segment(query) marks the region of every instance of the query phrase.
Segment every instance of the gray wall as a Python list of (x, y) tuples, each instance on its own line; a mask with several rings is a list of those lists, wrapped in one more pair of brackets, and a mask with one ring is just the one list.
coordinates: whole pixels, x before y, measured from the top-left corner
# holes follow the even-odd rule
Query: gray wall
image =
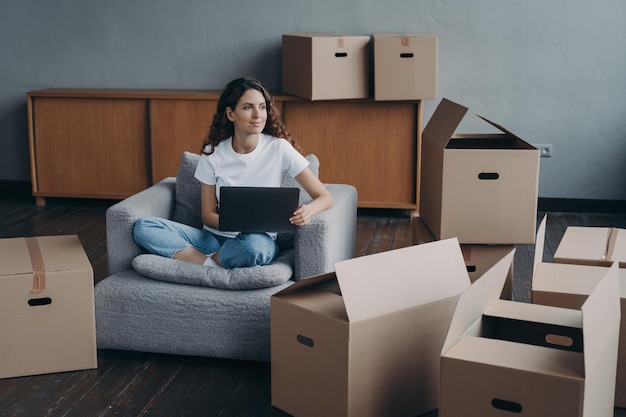
[[(25, 94), (29, 90), (57, 87), (220, 89), (232, 78), (245, 75), (259, 78), (275, 91), (280, 89), (281, 34), (307, 31), (352, 35), (368, 35), (375, 32), (422, 32), (439, 36), (439, 98), (447, 97), (502, 125), (534, 144), (553, 144), (553, 157), (541, 159), (540, 197), (626, 200), (626, 2), (622, 0), (507, 0), (340, 0), (49, 0), (0, 0), (0, 138), (3, 150), (0, 154), (0, 180), (30, 180)], [(491, 131), (483, 124), (465, 122), (459, 132)], [(428, 121), (439, 100), (426, 100), (424, 118)]]

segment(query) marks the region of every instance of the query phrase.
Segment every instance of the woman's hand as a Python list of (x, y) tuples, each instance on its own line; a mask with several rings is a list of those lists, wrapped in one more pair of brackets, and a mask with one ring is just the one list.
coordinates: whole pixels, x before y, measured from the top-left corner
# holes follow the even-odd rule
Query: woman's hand
[(328, 191), (318, 178), (308, 167), (295, 177), (298, 182), (307, 192), (313, 199), (310, 203), (304, 204), (295, 210), (289, 221), (297, 226), (303, 226), (309, 223), (313, 216), (331, 207), (333, 203), (332, 197)]
[(314, 215), (306, 204), (301, 206), (295, 210), (292, 217), (288, 220), (293, 224), (297, 226), (303, 226), (309, 223), (313, 216)]

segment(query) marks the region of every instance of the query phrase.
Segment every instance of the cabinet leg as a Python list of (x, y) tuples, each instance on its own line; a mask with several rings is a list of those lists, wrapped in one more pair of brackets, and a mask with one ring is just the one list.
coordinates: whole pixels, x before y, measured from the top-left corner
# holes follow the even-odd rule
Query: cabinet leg
[(46, 201), (45, 197), (36, 197), (35, 200), (36, 205), (39, 206), (44, 206), (46, 205)]

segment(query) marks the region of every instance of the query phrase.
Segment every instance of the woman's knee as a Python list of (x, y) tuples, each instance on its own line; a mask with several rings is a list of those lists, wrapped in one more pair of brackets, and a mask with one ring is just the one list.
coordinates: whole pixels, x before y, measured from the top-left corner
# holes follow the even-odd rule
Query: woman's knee
[[(225, 244), (220, 254), (220, 261), (226, 266), (232, 267), (255, 266), (262, 266), (271, 263), (278, 253), (278, 248), (274, 240), (266, 234), (260, 233), (246, 233), (238, 236)], [(237, 264), (231, 266), (230, 263)]]

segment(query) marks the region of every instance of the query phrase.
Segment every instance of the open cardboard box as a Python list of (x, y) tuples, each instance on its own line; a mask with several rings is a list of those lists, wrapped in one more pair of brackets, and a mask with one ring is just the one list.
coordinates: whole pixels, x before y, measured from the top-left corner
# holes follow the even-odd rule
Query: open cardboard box
[(534, 244), (535, 238), (539, 171), (539, 150), (506, 129), (482, 117), (478, 117), (502, 132), (498, 134), (454, 134), (458, 127), (467, 114), (468, 108), (443, 98), (423, 131), (420, 206), (420, 215), (437, 239), (457, 237), (461, 244)]
[[(580, 310), (502, 300), (498, 298), (503, 284), (502, 271), (509, 267), (505, 258), (496, 265), (461, 295), (442, 351), (441, 378), (440, 417), (468, 415), (485, 417), (520, 414), (536, 417), (589, 417), (612, 416), (619, 324), (618, 267), (604, 268), (605, 276), (596, 284)], [(544, 269), (541, 264), (536, 266), (536, 274)]]
[(420, 415), (437, 408), (439, 384), (439, 356), (458, 297), (470, 284), (457, 239), (439, 241), (356, 258), (335, 263), (336, 272), (302, 280), (274, 295), (271, 300), (271, 357), (272, 405), (295, 416), (392, 416), (396, 417)]
[(97, 368), (94, 302), (94, 288), (92, 267), (76, 235), (0, 239), (0, 378)]
[(282, 91), (289, 94), (312, 100), (353, 99), (369, 98), (370, 82), (370, 36), (345, 36), (315, 33), (297, 33), (282, 35)]
[(568, 226), (555, 252), (553, 265), (546, 264), (543, 268), (550, 268), (551, 273), (538, 275), (533, 279), (531, 294), (533, 303), (579, 309), (601, 278), (604, 270), (614, 262), (619, 264), (620, 297), (621, 317), (615, 393), (615, 406), (626, 408), (626, 230), (617, 228)]
[[(490, 245), (482, 244), (478, 245), (462, 244), (461, 249), (468, 274), (472, 283), (483, 275), (488, 270), (515, 248), (515, 245)], [(412, 243), (414, 245), (423, 244), (437, 240), (416, 212), (411, 215)], [(511, 265), (502, 291), (501, 298), (511, 300), (513, 297), (513, 291), (512, 286), (514, 270), (514, 260)]]
[(374, 100), (414, 100), (433, 99), (437, 97), (437, 36), (432, 34), (406, 33), (374, 33), (372, 37), (374, 69)]

